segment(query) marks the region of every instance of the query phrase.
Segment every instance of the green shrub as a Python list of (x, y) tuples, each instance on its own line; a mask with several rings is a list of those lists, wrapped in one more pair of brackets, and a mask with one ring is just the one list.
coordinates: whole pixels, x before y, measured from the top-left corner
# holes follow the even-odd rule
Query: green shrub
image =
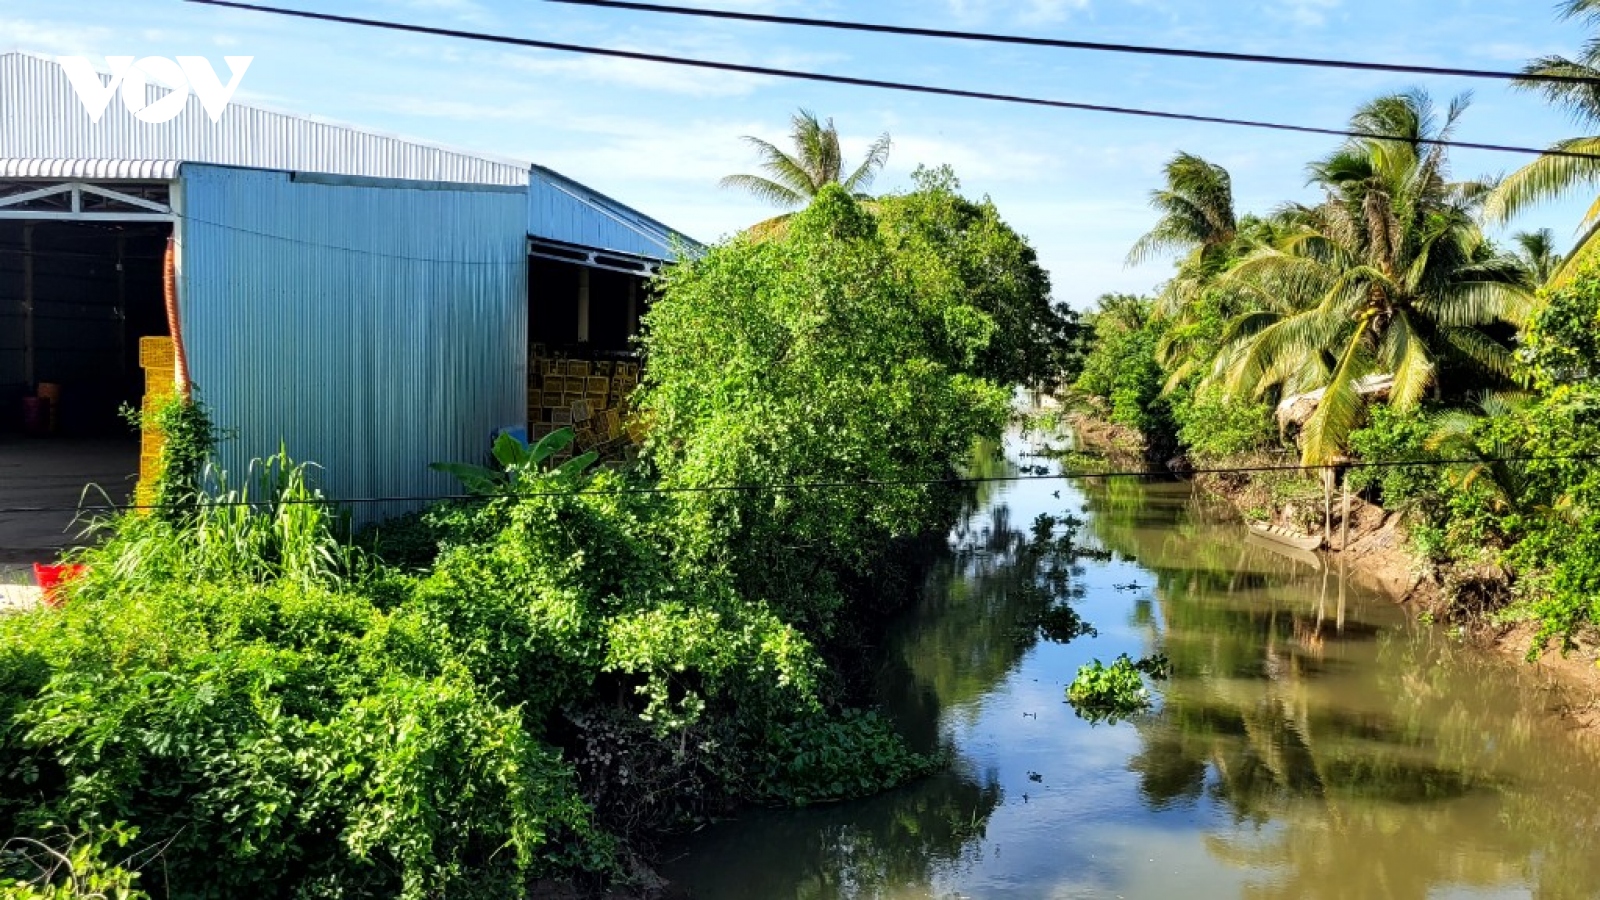
[[(1367, 425), (1350, 433), (1349, 440), (1351, 452), (1358, 460), (1374, 462), (1432, 462), (1439, 457), (1426, 447), (1433, 430), (1428, 418), (1417, 412), (1398, 413), (1386, 405), (1377, 405), (1370, 408)], [(1417, 509), (1436, 515), (1445, 487), (1438, 467), (1429, 465), (1352, 468), (1346, 477), (1352, 489), (1359, 491), (1376, 488), (1380, 505), (1390, 510)]]
[(1272, 408), (1267, 404), (1241, 398), (1225, 399), (1215, 387), (1196, 393), (1186, 388), (1171, 393), (1168, 401), (1178, 428), (1178, 441), (1200, 461), (1222, 461), (1264, 449), (1277, 443), (1278, 434)]

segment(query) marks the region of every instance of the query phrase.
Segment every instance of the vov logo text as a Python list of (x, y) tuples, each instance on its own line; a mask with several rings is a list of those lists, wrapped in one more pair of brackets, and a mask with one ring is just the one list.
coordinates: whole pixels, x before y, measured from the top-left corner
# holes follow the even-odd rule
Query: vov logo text
[[(120, 93), (123, 105), (139, 120), (148, 123), (162, 123), (172, 120), (184, 110), (191, 91), (199, 98), (208, 116), (214, 123), (218, 121), (254, 58), (247, 56), (224, 56), (230, 72), (230, 81), (224, 86), (208, 60), (198, 56), (179, 56), (174, 60), (162, 57), (105, 56), (111, 71), (110, 83), (105, 83), (86, 58), (62, 55), (58, 60), (91, 120), (98, 124), (113, 97)], [(171, 91), (150, 103), (146, 90), (152, 79)]]

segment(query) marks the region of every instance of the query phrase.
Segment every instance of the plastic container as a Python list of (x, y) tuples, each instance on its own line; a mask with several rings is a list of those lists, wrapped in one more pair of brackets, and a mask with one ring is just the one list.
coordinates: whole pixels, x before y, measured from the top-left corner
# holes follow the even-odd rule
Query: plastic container
[(86, 567), (79, 564), (48, 564), (34, 563), (33, 568), (35, 578), (43, 593), (44, 602), (51, 607), (60, 607), (63, 598), (58, 589), (65, 583), (81, 574)]

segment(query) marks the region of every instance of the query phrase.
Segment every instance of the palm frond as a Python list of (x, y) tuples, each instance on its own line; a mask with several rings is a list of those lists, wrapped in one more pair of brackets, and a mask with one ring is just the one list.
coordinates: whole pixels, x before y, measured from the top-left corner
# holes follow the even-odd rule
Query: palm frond
[[(1600, 159), (1545, 155), (1539, 157), (1505, 178), (1484, 204), (1483, 213), (1487, 220), (1494, 223), (1507, 222), (1538, 203), (1557, 198), (1571, 191), (1592, 188), (1600, 183)], [(1600, 135), (1558, 141), (1550, 149), (1583, 154), (1600, 154)]]
[(745, 174), (738, 174), (724, 177), (719, 184), (724, 188), (733, 188), (742, 189), (767, 202), (780, 207), (794, 207), (803, 206), (807, 201), (807, 197), (790, 187), (760, 176)]
[(1516, 374), (1515, 358), (1511, 351), (1502, 344), (1475, 328), (1444, 328), (1441, 333), (1446, 342), (1454, 351), (1489, 372), (1508, 379)]
[(1547, 282), (1546, 286), (1551, 289), (1562, 287), (1568, 282), (1591, 261), (1600, 258), (1600, 221), (1596, 221), (1588, 226), (1577, 240), (1572, 250), (1556, 269)]
[(841, 183), (845, 189), (852, 193), (865, 190), (887, 162), (892, 145), (891, 137), (887, 132), (877, 138), (869, 148), (865, 159), (851, 175)]
[(1370, 317), (1361, 320), (1347, 341), (1317, 409), (1307, 421), (1301, 432), (1302, 464), (1309, 466), (1325, 465), (1342, 454), (1350, 432), (1359, 424), (1365, 405), (1355, 382), (1369, 372), (1371, 362), (1364, 346), (1372, 323)]
[(1378, 361), (1393, 375), (1394, 382), (1390, 392), (1391, 403), (1397, 410), (1413, 409), (1435, 381), (1435, 363), (1425, 341), (1414, 326), (1409, 313), (1402, 309), (1397, 311), (1385, 330), (1379, 353)]

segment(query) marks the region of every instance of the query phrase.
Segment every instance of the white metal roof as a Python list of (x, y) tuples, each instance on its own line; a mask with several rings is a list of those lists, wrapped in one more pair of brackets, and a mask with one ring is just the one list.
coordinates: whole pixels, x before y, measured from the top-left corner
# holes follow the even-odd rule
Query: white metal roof
[(94, 179), (170, 181), (176, 177), (179, 161), (175, 160), (46, 159), (0, 159), (0, 178), (30, 178)]
[[(449, 148), (304, 116), (230, 103), (217, 123), (207, 116), (198, 98), (191, 94), (184, 112), (159, 126), (140, 122), (114, 97), (97, 124), (90, 119), (60, 64), (51, 59), (22, 52), (0, 53), (0, 177), (174, 180), (183, 162), (273, 170), (431, 182), (529, 187), (529, 235), (662, 260), (672, 258), (674, 246), (698, 246), (661, 222), (549, 169), (525, 162)], [(165, 89), (150, 85), (150, 102), (165, 94)]]
[[(528, 184), (530, 164), (441, 147), (350, 126), (230, 102), (216, 124), (206, 114), (198, 98), (191, 94), (185, 112), (158, 126), (140, 122), (114, 98), (97, 124), (87, 115), (62, 67), (51, 59), (18, 52), (0, 54), (0, 159), (12, 161), (6, 165), (69, 166), (93, 161), (114, 166), (135, 166), (150, 161), (190, 161), (255, 168), (433, 181), (522, 186)], [(152, 101), (166, 90), (151, 85)]]

